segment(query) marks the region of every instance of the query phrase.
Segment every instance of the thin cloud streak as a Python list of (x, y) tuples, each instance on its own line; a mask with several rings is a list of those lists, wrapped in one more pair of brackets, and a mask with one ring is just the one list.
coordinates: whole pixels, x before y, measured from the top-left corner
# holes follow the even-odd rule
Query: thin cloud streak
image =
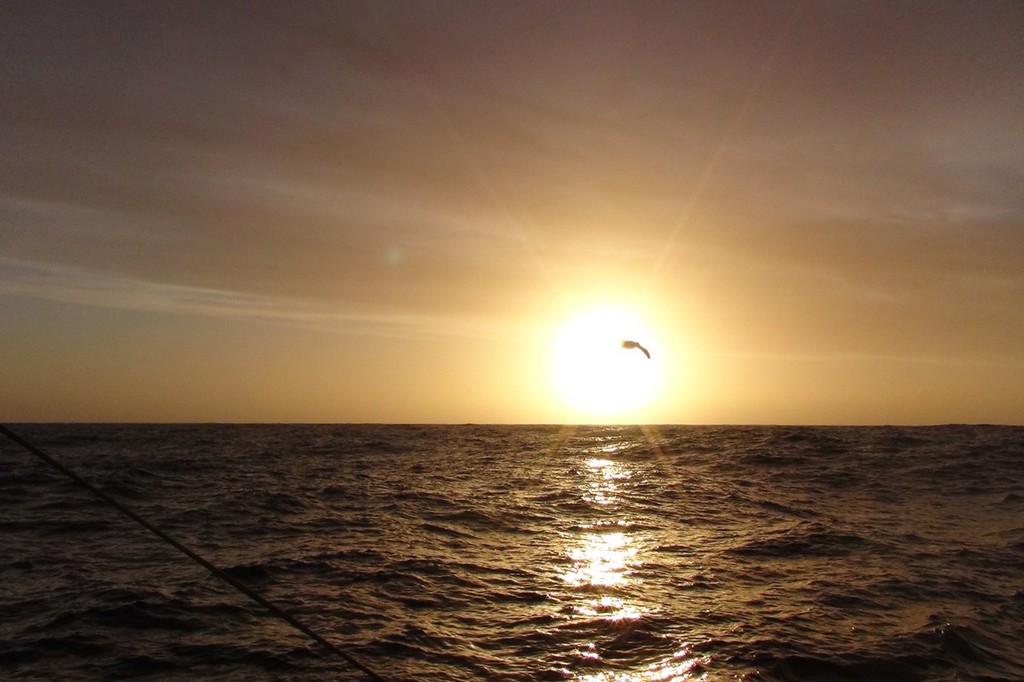
[(1024, 370), (1024, 358), (1010, 355), (987, 355), (979, 356), (912, 354), (907, 355), (836, 352), (806, 353), (775, 353), (736, 351), (718, 351), (713, 350), (692, 353), (690, 357), (708, 359), (714, 358), (740, 360), (760, 360), (828, 365), (837, 363), (848, 364), (875, 364), (922, 365), (958, 367), (975, 367), (1006, 368), (1017, 370)]
[(0, 257), (0, 293), (47, 299), (67, 303), (189, 316), (195, 315), (260, 323), (272, 323), (348, 335), (404, 339), (451, 337), (506, 340), (515, 338), (512, 325), (489, 323), (480, 320), (438, 316), (365, 312), (339, 312), (316, 302), (261, 296), (245, 293), (160, 283), (98, 274), (49, 264), (18, 261)]

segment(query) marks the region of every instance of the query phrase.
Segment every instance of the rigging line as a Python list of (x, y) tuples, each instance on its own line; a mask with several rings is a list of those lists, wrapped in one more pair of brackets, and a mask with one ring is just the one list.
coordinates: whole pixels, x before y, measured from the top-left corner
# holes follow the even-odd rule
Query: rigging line
[(354, 668), (363, 673), (368, 679), (381, 682), (385, 679), (350, 654), (346, 652), (279, 607), (245, 585), (191, 549), (159, 529), (117, 500), (107, 494), (69, 468), (27, 441), (0, 423), (0, 433), (39, 458), (134, 521), (229, 585), (244, 594), (278, 618), (286, 622), (341, 658)]

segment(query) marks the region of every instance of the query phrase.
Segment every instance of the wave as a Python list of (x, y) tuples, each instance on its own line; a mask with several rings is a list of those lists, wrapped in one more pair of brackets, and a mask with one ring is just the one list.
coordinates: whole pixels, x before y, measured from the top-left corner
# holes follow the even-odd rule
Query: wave
[[(33, 427), (33, 433), (100, 485), (255, 589), (370, 663), (387, 678), (423, 680), (614, 678), (618, 676), (762, 680), (1024, 680), (1018, 633), (1024, 614), (1019, 567), (1023, 559), (1024, 429), (974, 428), (636, 427), (502, 427), (53, 425)], [(0, 678), (93, 679), (146, 676), (233, 679), (338, 679), (346, 667), (202, 571), (121, 520), (70, 483), (3, 450), (0, 470), (6, 560), (0, 566), (0, 610), (9, 615), (0, 638)]]
[(817, 523), (802, 523), (781, 531), (774, 531), (763, 537), (752, 538), (741, 544), (726, 550), (731, 554), (752, 557), (822, 557), (845, 556), (874, 544), (872, 541), (854, 533), (843, 533)]

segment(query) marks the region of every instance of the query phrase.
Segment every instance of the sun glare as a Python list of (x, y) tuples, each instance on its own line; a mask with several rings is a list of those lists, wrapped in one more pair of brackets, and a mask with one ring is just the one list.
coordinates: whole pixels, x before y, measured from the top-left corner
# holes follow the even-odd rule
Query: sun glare
[[(574, 411), (577, 417), (599, 419), (642, 418), (641, 410), (655, 398), (661, 387), (663, 366), (658, 356), (658, 343), (651, 328), (635, 313), (618, 308), (597, 308), (578, 314), (557, 330), (554, 336), (551, 375), (554, 390), (562, 402)], [(652, 354), (649, 359), (640, 347), (623, 347), (623, 341), (635, 341)]]

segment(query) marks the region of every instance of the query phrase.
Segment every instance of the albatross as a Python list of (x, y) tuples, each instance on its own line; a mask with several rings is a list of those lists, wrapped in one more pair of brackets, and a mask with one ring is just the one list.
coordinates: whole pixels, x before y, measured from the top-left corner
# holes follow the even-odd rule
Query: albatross
[(629, 340), (623, 340), (621, 344), (623, 348), (628, 349), (640, 349), (649, 360), (651, 357), (650, 352), (637, 341)]

